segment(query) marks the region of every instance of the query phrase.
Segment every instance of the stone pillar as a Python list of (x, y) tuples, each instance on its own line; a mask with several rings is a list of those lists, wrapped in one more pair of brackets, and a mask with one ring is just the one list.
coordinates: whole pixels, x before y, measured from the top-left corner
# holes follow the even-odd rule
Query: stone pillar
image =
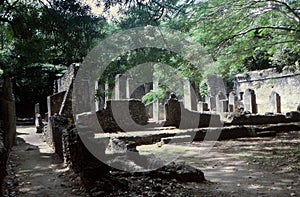
[(35, 109), (35, 114), (40, 114), (40, 107), (39, 103), (36, 103), (35, 106), (34, 111)]
[(121, 100), (126, 99), (127, 81), (127, 77), (123, 75), (119, 74), (117, 76), (116, 74), (115, 80), (114, 97), (115, 100)]
[(166, 119), (165, 117), (166, 121), (164, 126), (172, 126), (179, 127), (181, 120), (181, 105), (177, 98), (175, 94), (171, 94), (169, 99), (165, 105)]
[(95, 111), (99, 111), (100, 107), (101, 99), (101, 95), (98, 95), (99, 92), (100, 94), (101, 90), (99, 90), (99, 84), (98, 80), (96, 81), (95, 82), (95, 92), (97, 95), (97, 98), (95, 100)]
[(205, 102), (198, 102), (198, 111), (201, 112), (209, 111), (208, 104)]
[(216, 111), (216, 98), (211, 96), (206, 96), (205, 99), (205, 101), (208, 105), (208, 107), (210, 111)]
[(58, 79), (57, 82), (57, 92), (61, 92), (61, 79)]
[(127, 83), (126, 98), (129, 99), (142, 99), (142, 98), (145, 94), (145, 88), (144, 84), (139, 83), (131, 78), (127, 78)]
[(245, 111), (249, 111), (251, 113), (256, 114), (257, 112), (256, 95), (254, 91), (255, 90), (250, 89), (246, 89), (245, 93), (244, 94), (244, 103)]
[(129, 99), (131, 98), (131, 94), (132, 94), (134, 90), (133, 89), (133, 84), (132, 83), (133, 79), (129, 77), (126, 79), (126, 97), (124, 98)]
[(272, 106), (272, 112), (275, 113), (281, 113), (281, 99), (280, 95), (276, 92), (272, 91), (271, 95), (269, 97), (270, 102)]
[[(153, 121), (157, 121), (155, 122), (159, 121), (159, 101), (154, 101), (152, 105), (153, 105)], [(159, 82), (155, 81), (153, 83), (153, 90), (156, 91), (158, 90)]]
[(226, 94), (226, 90), (224, 82), (221, 76), (217, 75), (212, 75), (210, 76), (209, 76), (207, 81), (208, 89), (208, 95), (211, 96), (216, 97), (219, 92), (221, 92), (225, 94)]
[(47, 97), (47, 101), (48, 117), (48, 122), (46, 134), (45, 134), (47, 139), (51, 141), (49, 143), (53, 144), (51, 143), (53, 143), (52, 138), (53, 140), (52, 129), (51, 116), (53, 115), (52, 112), (51, 100), (51, 96), (49, 96)]
[[(216, 111), (220, 113), (228, 112), (228, 101), (226, 95), (222, 92), (221, 91), (217, 94), (216, 99)], [(227, 102), (227, 106), (225, 106), (226, 104)]]
[(234, 93), (236, 92), (230, 92), (229, 97), (228, 101), (229, 99), (228, 111), (231, 112), (238, 112), (238, 96)]
[(107, 81), (105, 84), (105, 90), (104, 88), (105, 95), (105, 99), (104, 103), (106, 103), (106, 101), (110, 99), (109, 96), (109, 85)]
[(191, 110), (195, 110), (196, 112), (197, 108), (197, 97), (193, 88), (192, 87), (190, 82), (189, 79), (185, 79), (184, 82), (184, 105), (186, 109)]

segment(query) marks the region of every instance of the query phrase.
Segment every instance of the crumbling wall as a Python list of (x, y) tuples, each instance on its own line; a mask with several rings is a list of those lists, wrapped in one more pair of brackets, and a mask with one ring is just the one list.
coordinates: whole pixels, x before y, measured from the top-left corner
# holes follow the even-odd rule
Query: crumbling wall
[(48, 124), (44, 132), (44, 136), (47, 143), (54, 148), (55, 152), (63, 159), (62, 138), (62, 130), (65, 129), (66, 125), (74, 123), (73, 119), (72, 104), (72, 98), (73, 82), (80, 64), (72, 64), (62, 78), (61, 78), (55, 82), (56, 86), (56, 92), (54, 95), (48, 96), (47, 100), (48, 106)]
[(170, 98), (165, 106), (166, 110), (166, 121), (164, 125), (165, 126), (174, 126), (178, 128), (184, 129), (191, 128), (212, 127), (218, 127), (223, 125), (222, 121), (221, 123), (220, 115), (217, 114), (203, 113), (192, 111), (185, 109), (183, 103), (174, 98)]
[[(97, 116), (100, 124), (104, 132), (114, 132), (127, 130), (127, 131), (136, 129), (135, 128), (134, 124), (139, 125), (146, 125), (148, 121), (148, 117), (147, 113), (146, 108), (143, 103), (139, 100), (131, 99), (133, 100), (110, 100), (106, 102), (106, 108), (103, 110), (97, 112)], [(123, 128), (119, 128), (121, 127), (118, 125), (123, 125)], [(131, 121), (133, 120), (134, 122)]]
[(6, 175), (6, 165), (8, 156), (11, 148), (14, 144), (15, 143), (16, 129), (16, 120), (15, 105), (15, 101), (14, 96), (12, 90), (12, 84), (10, 79), (8, 78), (3, 78), (5, 79), (0, 79), (0, 156), (1, 154), (0, 161), (0, 195), (2, 190), (2, 185), (3, 179)]
[(256, 98), (258, 113), (272, 112), (273, 110), (272, 104), (270, 100), (270, 95), (274, 92), (278, 93), (281, 98), (281, 111), (284, 113), (291, 111), (296, 111), (297, 107), (300, 102), (300, 71), (293, 73), (277, 73), (275, 67), (270, 69), (248, 72), (248, 73), (236, 75), (235, 82), (237, 92), (244, 92), (249, 88), (254, 90), (256, 94)]

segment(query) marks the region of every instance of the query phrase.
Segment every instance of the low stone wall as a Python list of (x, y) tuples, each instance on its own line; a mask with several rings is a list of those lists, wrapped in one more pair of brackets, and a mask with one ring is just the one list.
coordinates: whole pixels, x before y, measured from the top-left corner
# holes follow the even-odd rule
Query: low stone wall
[(109, 132), (128, 131), (138, 129), (138, 125), (146, 125), (148, 121), (148, 117), (146, 109), (143, 103), (139, 100), (110, 100), (106, 102), (106, 108), (103, 110), (97, 112), (97, 116), (100, 124), (104, 132)]
[(286, 113), (286, 115), (279, 114), (259, 115), (248, 114), (244, 115), (239, 115), (232, 118), (231, 122), (225, 124), (228, 126), (231, 125), (257, 125), (276, 124), (283, 123), (300, 122), (300, 112), (294, 111), (293, 111), (291, 112)]
[(8, 78), (4, 78), (6, 79), (0, 79), (0, 156), (1, 154), (0, 161), (0, 194), (1, 196), (2, 188), (2, 184), (3, 180), (6, 175), (6, 165), (8, 156), (11, 148), (14, 144), (15, 143), (16, 131), (16, 122), (15, 103), (14, 96), (12, 90), (12, 84), (10, 79)]
[(175, 127), (184, 129), (191, 128), (212, 127), (218, 127), (223, 125), (222, 121), (221, 123), (220, 115), (216, 114), (205, 113), (201, 113), (194, 111), (192, 111), (185, 109), (183, 103), (180, 102), (176, 99), (169, 99), (165, 107), (166, 111), (166, 121), (164, 125), (165, 126), (175, 126)]
[[(87, 179), (98, 179), (108, 174), (109, 174), (110, 167), (106, 165), (93, 156), (83, 143), (81, 139), (78, 134), (77, 130), (74, 125), (70, 125), (65, 129), (64, 129), (62, 134), (63, 142), (63, 150), (65, 162), (77, 173), (80, 173), (82, 180), (86, 187), (89, 187)], [(99, 150), (102, 148), (104, 154), (105, 147), (100, 147), (98, 143), (95, 147)], [(94, 140), (89, 143), (95, 142)], [(90, 137), (94, 135), (92, 133)], [(88, 138), (88, 133), (87, 136)]]

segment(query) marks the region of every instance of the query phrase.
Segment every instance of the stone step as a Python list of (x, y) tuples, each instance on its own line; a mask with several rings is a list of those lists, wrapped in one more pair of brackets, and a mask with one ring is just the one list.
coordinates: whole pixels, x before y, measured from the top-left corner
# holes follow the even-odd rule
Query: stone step
[(190, 135), (180, 135), (178, 136), (169, 137), (163, 138), (161, 139), (161, 143), (163, 144), (176, 143), (191, 142), (192, 140), (192, 136)]

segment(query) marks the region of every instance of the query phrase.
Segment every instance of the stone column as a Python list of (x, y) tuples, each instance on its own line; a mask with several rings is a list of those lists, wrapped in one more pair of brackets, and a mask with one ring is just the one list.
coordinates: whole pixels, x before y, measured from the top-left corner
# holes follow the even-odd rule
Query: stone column
[(35, 106), (34, 111), (35, 109), (35, 114), (40, 114), (40, 107), (39, 103), (36, 103)]
[(217, 75), (213, 75), (209, 76), (207, 80), (208, 90), (208, 95), (211, 96), (216, 97), (216, 95), (220, 92), (224, 93), (225, 94), (226, 94), (226, 90), (224, 82), (221, 76)]
[(185, 79), (184, 82), (184, 104), (185, 108), (189, 110), (193, 110), (197, 111), (197, 99), (194, 89), (193, 89), (189, 80), (190, 79)]
[(95, 90), (96, 96), (97, 94), (95, 101), (95, 111), (99, 111), (100, 107), (101, 99), (101, 95), (97, 95), (99, 93), (100, 93), (101, 90), (99, 90), (99, 84), (98, 80), (96, 81), (95, 82)]
[(258, 112), (257, 108), (256, 99), (256, 95), (254, 90), (250, 89), (246, 89), (245, 93), (244, 94), (244, 103), (245, 111), (249, 111), (251, 113), (256, 114)]
[(196, 109), (200, 112), (202, 112), (209, 111), (208, 104), (205, 102), (198, 102), (198, 109)]
[(126, 98), (129, 99), (142, 99), (142, 98), (145, 94), (145, 85), (141, 83), (138, 82), (132, 78), (127, 78), (127, 83)]
[(205, 101), (208, 105), (208, 108), (211, 112), (216, 111), (216, 98), (211, 96), (207, 96), (205, 97)]
[(276, 92), (272, 91), (271, 95), (269, 97), (270, 102), (272, 106), (272, 112), (275, 113), (281, 113), (281, 99), (280, 95)]
[(229, 97), (228, 101), (229, 99), (228, 111), (231, 112), (238, 112), (238, 96), (234, 93), (236, 92), (231, 92), (229, 93)]
[(109, 85), (107, 81), (105, 84), (105, 90), (104, 88), (105, 96), (105, 104), (106, 102), (106, 101), (110, 99), (109, 96)]
[(127, 77), (123, 75), (119, 74), (117, 76), (116, 74), (115, 80), (114, 97), (115, 100), (121, 100), (126, 99), (127, 81)]
[(228, 112), (228, 101), (226, 95), (222, 92), (220, 90), (216, 97), (216, 111), (220, 113)]
[[(154, 101), (152, 105), (153, 105), (153, 121), (157, 121), (155, 122), (159, 121), (159, 101)], [(153, 90), (156, 91), (157, 91), (159, 86), (159, 82), (155, 81), (153, 81)]]

